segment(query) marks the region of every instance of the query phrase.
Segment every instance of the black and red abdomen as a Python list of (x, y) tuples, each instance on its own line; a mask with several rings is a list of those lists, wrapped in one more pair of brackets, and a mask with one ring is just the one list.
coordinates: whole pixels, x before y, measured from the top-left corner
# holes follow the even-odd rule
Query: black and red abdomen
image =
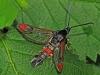
[(47, 54), (48, 56), (52, 55), (53, 52), (52, 51), (49, 47), (44, 47), (43, 49)]

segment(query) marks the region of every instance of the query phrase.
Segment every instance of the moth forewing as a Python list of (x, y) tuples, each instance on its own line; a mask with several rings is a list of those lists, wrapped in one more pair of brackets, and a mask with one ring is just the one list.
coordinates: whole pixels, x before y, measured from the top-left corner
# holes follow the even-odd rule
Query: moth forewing
[(26, 40), (39, 44), (46, 44), (52, 36), (53, 32), (52, 30), (48, 30), (41, 28), (40, 28), (26, 24), (18, 24), (17, 27), (18, 30), (23, 36)]

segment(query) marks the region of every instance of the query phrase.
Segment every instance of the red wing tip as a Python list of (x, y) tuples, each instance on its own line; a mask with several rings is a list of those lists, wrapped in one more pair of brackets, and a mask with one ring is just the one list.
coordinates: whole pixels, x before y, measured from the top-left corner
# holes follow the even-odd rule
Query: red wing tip
[(59, 63), (61, 64), (58, 64), (58, 70), (61, 71), (62, 71), (63, 67), (63, 63)]
[(26, 26), (28, 25), (24, 24), (19, 24), (20, 31), (21, 30), (25, 32), (26, 30)]

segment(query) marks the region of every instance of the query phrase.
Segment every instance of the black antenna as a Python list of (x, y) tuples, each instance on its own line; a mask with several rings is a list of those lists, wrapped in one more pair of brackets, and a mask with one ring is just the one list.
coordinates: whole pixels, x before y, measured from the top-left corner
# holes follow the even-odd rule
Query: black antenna
[[(67, 11), (68, 13), (67, 18), (68, 24), (66, 28), (64, 29), (70, 29), (68, 30), (69, 32), (71, 28), (78, 27), (79, 26), (81, 26), (90, 25), (88, 24), (93, 25), (95, 24), (93, 22), (89, 22), (84, 24), (77, 25), (70, 27), (69, 28), (70, 22), (70, 11), (72, 4), (72, 3), (71, 1)], [(66, 22), (65, 20), (65, 24), (66, 26)], [(66, 18), (65, 17), (65, 19), (66, 19)]]
[(87, 23), (78, 25), (70, 27), (70, 29), (75, 27), (87, 25), (91, 24), (94, 25), (94, 23), (93, 22), (89, 22)]

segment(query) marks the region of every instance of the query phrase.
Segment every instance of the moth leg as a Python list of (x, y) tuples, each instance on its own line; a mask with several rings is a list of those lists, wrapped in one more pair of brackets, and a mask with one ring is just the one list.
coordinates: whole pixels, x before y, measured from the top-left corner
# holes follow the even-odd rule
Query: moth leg
[(53, 66), (52, 68), (53, 62), (52, 64), (53, 55), (51, 53), (50, 58), (51, 58), (50, 61), (50, 72), (52, 72), (52, 70)]
[(69, 49), (69, 46), (72, 44), (69, 42), (69, 38), (66, 38), (66, 42), (65, 40), (66, 45), (65, 46), (68, 52), (71, 52), (69, 53), (74, 54), (74, 52), (73, 51)]
[(53, 54), (50, 55), (51, 59), (50, 62), (52, 62)]
[(44, 48), (43, 48), (38, 52), (43, 52)]
[(42, 50), (38, 51), (40, 52), (44, 51)]

